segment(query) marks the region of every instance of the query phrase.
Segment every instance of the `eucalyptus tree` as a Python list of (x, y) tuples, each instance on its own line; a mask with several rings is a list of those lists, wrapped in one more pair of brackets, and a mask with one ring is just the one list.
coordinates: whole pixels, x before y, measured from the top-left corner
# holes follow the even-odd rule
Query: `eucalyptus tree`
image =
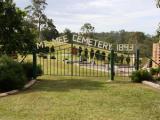
[(44, 12), (45, 9), (47, 5), (46, 0), (32, 0), (32, 4), (26, 7), (25, 10), (27, 11), (28, 15), (28, 20), (37, 26), (37, 27), (39, 34), (38, 36), (39, 38), (40, 41), (40, 33), (42, 26), (44, 26), (46, 24), (47, 18)]
[(68, 38), (69, 43), (72, 43), (72, 39), (73, 35), (70, 29), (66, 28), (65, 27), (64, 34), (65, 35), (67, 35), (67, 40)]
[(156, 5), (159, 9), (160, 7), (160, 0), (156, 0)]
[(44, 40), (51, 41), (52, 39), (56, 39), (59, 35), (58, 29), (57, 31), (55, 24), (54, 26), (53, 21), (52, 19), (47, 19), (45, 26), (42, 28), (41, 33), (41, 40)]
[(86, 36), (87, 37), (93, 37), (93, 32), (94, 34), (95, 27), (94, 27), (89, 23), (85, 23), (81, 28), (82, 34)]

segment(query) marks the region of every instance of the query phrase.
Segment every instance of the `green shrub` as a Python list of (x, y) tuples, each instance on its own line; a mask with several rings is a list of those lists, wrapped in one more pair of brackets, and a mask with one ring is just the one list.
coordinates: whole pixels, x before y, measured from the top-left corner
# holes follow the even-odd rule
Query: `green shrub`
[(24, 86), (27, 81), (26, 76), (24, 72), (21, 64), (17, 62), (16, 62), (10, 58), (6, 56), (2, 56), (0, 59), (0, 90), (5, 91), (7, 91), (15, 89), (20, 89)]
[(33, 65), (30, 63), (23, 63), (22, 65), (25, 73), (28, 80), (31, 80), (33, 76)]
[(41, 65), (37, 65), (36, 74), (37, 76), (41, 76), (43, 72), (41, 68)]
[(158, 75), (160, 72), (160, 67), (156, 68), (152, 68), (150, 69), (150, 73), (153, 75)]
[(139, 83), (143, 81), (143, 80), (152, 81), (153, 80), (152, 77), (151, 73), (150, 73), (146, 70), (138, 70), (140, 71), (136, 71), (132, 73), (131, 78), (132, 82), (136, 82)]
[(160, 81), (160, 77), (155, 77), (153, 78), (155, 82)]
[(156, 75), (157, 74), (157, 70), (155, 68), (151, 68), (150, 71), (150, 72), (152, 75)]
[[(31, 80), (33, 76), (33, 64), (29, 62), (28, 63), (24, 63), (22, 64), (23, 68), (28, 80)], [(42, 70), (40, 65), (38, 65), (36, 71), (36, 75), (39, 76), (37, 75), (42, 75)]]

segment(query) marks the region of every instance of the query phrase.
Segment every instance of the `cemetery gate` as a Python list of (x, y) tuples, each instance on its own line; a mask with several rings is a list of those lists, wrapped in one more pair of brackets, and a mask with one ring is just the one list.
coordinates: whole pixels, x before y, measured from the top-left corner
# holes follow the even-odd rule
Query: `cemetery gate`
[(36, 77), (36, 66), (40, 65), (43, 71), (43, 75), (58, 76), (67, 76), (94, 77), (106, 77), (106, 79), (110, 80), (114, 80), (115, 78), (119, 78), (123, 77), (123, 79), (126, 78), (128, 79), (132, 72), (139, 69), (139, 50), (132, 52), (120, 52), (112, 50), (110, 51), (93, 47), (85, 46), (87, 45), (71, 44), (62, 43), (60, 44), (62, 45), (46, 47), (48, 46), (39, 47), (36, 51), (33, 52), (33, 61), (34, 73)]

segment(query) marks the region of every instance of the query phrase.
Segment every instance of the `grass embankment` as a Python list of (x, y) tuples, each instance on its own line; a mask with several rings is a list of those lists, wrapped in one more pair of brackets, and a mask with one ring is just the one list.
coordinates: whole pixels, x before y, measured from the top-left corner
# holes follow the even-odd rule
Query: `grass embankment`
[(3, 98), (0, 98), (0, 120), (160, 120), (160, 92), (157, 90), (148, 87), (141, 84), (134, 84), (129, 81), (118, 80), (111, 83), (107, 83), (105, 79), (101, 78), (89, 78), (71, 77), (53, 77), (44, 76), (39, 78), (40, 81), (29, 90), (16, 95), (11, 96)]

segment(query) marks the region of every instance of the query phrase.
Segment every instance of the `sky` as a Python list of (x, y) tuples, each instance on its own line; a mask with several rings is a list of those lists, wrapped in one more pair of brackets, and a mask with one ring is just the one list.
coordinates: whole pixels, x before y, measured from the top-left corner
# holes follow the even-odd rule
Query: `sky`
[[(127, 31), (141, 31), (152, 35), (156, 34), (156, 30), (160, 21), (160, 9), (156, 8), (156, 5), (155, 0), (47, 0), (45, 1), (49, 4), (48, 5), (45, 11), (46, 15), (54, 20), (54, 23), (59, 31), (62, 32), (65, 28), (69, 28), (71, 31), (76, 32), (80, 32), (80, 30), (81, 26), (85, 23), (91, 23), (95, 28), (95, 32), (101, 32), (118, 31), (123, 29)], [(31, 0), (13, 0), (16, 2), (17, 6), (23, 9), (25, 7), (30, 4), (31, 4)]]

